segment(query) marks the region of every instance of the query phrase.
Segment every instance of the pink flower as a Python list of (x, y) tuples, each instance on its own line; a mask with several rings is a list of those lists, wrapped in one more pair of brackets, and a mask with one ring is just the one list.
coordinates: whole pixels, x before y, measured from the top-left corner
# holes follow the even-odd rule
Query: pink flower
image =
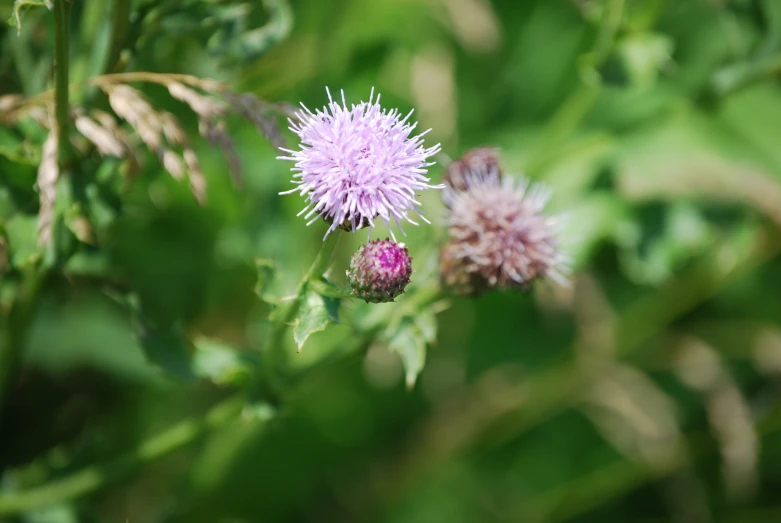
[(305, 214), (309, 225), (322, 217), (331, 224), (325, 236), (341, 225), (354, 231), (367, 225), (373, 227), (378, 216), (387, 226), (394, 221), (401, 231), (401, 221), (418, 224), (409, 217), (412, 212), (428, 223), (421, 213), (417, 195), (422, 190), (442, 187), (429, 185), (430, 178), (426, 177), (429, 158), (441, 150), (439, 144), (428, 148), (423, 147), (423, 137), (428, 131), (411, 137), (417, 125), (408, 122), (412, 112), (402, 119), (398, 110), (384, 110), (379, 106), (380, 96), (375, 99), (373, 89), (369, 101), (348, 107), (342, 90), (342, 105), (333, 100), (328, 89), (329, 105), (314, 113), (301, 103), (303, 110), (296, 114), (299, 122), (290, 121), (290, 127), (301, 139), (300, 151), (285, 150), (289, 155), (278, 158), (295, 162), (293, 180), (298, 187), (280, 194), (299, 193), (307, 199), (307, 205), (298, 215)]

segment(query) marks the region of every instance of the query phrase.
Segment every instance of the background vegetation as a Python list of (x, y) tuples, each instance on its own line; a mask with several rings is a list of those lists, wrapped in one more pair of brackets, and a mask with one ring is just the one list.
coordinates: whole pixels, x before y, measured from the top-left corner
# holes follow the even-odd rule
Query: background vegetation
[[(69, 6), (71, 104), (108, 110), (105, 94), (84, 81), (99, 74), (142, 71), (212, 78), (271, 103), (325, 105), (325, 87), (344, 89), (349, 100), (367, 99), (373, 85), (388, 107), (410, 110), (443, 146), (442, 165), (478, 144), (500, 146), (507, 169), (548, 183), (555, 191), (551, 211), (567, 213), (574, 269), (570, 288), (540, 285), (531, 292), (431, 300), (445, 212), (434, 190), (422, 200), (435, 225), (407, 230), (416, 271), (410, 293), (395, 304), (343, 303), (339, 324), (310, 336), (299, 355), (289, 331), (282, 336), (289, 372), (283, 401), (270, 400), (257, 379), (274, 299), (291, 294), (319, 248), (325, 227), (296, 218), (301, 198), (277, 195), (290, 187), (288, 166), (248, 120), (231, 115), (225, 122), (243, 165), (243, 186), (236, 187), (222, 154), (198, 136), (199, 117), (155, 83), (134, 83), (155, 105), (177, 116), (200, 158), (207, 189), (203, 206), (147, 152), (133, 175), (119, 159), (105, 158), (76, 141), (58, 190), (53, 250), (38, 247), (39, 194), (35, 184), (47, 131), (30, 119), (0, 126), (0, 303), (3, 356), (0, 367), (0, 521), (65, 523), (74, 521), (195, 522), (291, 521), (769, 522), (781, 520), (781, 416), (777, 382), (781, 367), (781, 146), (781, 1), (765, 0), (266, 0), (73, 0)], [(38, 95), (54, 86), (55, 16), (46, 8), (24, 5), (21, 29), (0, 27), (0, 94)], [(365, 237), (359, 233), (340, 243), (335, 264), (341, 268)], [(11, 18), (15, 6), (8, 0), (0, 6), (2, 19)]]

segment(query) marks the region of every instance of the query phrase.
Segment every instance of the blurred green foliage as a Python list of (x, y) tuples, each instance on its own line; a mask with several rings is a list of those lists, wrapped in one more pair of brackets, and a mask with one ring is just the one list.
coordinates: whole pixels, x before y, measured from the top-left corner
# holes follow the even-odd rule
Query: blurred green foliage
[[(252, 390), (240, 418), (204, 411), (257, 376), (270, 312), (292, 294), (321, 244), (324, 227), (297, 218), (301, 198), (277, 195), (290, 187), (288, 167), (249, 123), (230, 119), (229, 129), (245, 167), (243, 189), (233, 186), (220, 153), (200, 139), (194, 141), (207, 180), (208, 204), (199, 206), (183, 182), (172, 179), (149, 154), (132, 180), (115, 160), (85, 154), (60, 189), (62, 245), (69, 255), (54, 277), (47, 278), (0, 415), (0, 513), (21, 491), (78, 473), (82, 483), (95, 482), (88, 494), (48, 504), (47, 493), (20, 514), (0, 515), (2, 521), (69, 523), (78, 521), (199, 522), (291, 521), (772, 522), (781, 519), (781, 419), (777, 382), (781, 369), (781, 237), (781, 2), (774, 0), (297, 0), (134, 0), (122, 19), (124, 1), (80, 0), (71, 4), (71, 81), (77, 86), (96, 74), (126, 71), (183, 73), (220, 80), (266, 100), (324, 106), (325, 88), (344, 89), (348, 100), (366, 99), (374, 86), (388, 106), (415, 110), (422, 128), (443, 145), (442, 163), (477, 145), (498, 145), (509, 170), (543, 180), (554, 189), (553, 211), (565, 213), (574, 271), (570, 288), (540, 285), (531, 294), (490, 294), (477, 299), (429, 300), (444, 232), (444, 208), (433, 190), (422, 199), (433, 226), (409, 228), (406, 242), (416, 262), (411, 292), (397, 303), (371, 306), (346, 301), (336, 317), (320, 294), (311, 293), (306, 325), (284, 335), (289, 390), (282, 405), (261, 401), (263, 390)], [(14, 332), (29, 271), (49, 254), (38, 249), (36, 173), (45, 132), (25, 122), (0, 129), (0, 305), (5, 333)], [(24, 7), (21, 28), (0, 27), (0, 92), (34, 96), (52, 87), (53, 18), (46, 8)], [(196, 118), (152, 85), (144, 92), (180, 118), (190, 135), (198, 136)], [(197, 442), (158, 459), (149, 458), (175, 438), (203, 432)], [(365, 237), (358, 234), (341, 241), (334, 266), (342, 267)], [(108, 107), (94, 88), (73, 88), (72, 101)], [(0, 18), (12, 17), (13, 4), (0, 4)], [(83, 215), (89, 218), (91, 241), (83, 234)]]

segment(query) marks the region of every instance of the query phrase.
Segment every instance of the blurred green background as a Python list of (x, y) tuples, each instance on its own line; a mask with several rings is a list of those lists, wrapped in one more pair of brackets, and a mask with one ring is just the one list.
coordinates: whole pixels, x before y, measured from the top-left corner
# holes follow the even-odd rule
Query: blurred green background
[[(564, 213), (573, 271), (569, 288), (540, 284), (531, 294), (493, 293), (476, 299), (452, 298), (436, 305), (438, 331), (414, 388), (406, 387), (400, 358), (361, 324), (372, 314), (386, 321), (408, 304), (343, 304), (340, 324), (312, 336), (298, 355), (290, 333), (285, 336), (295, 379), (284, 404), (270, 421), (264, 407), (207, 433), (195, 443), (137, 468), (112, 470), (89, 495), (3, 517), (0, 521), (41, 522), (487, 522), (773, 522), (781, 520), (781, 407), (778, 400), (781, 365), (781, 97), (781, 2), (773, 0), (300, 0), (291, 1), (135, 0), (121, 69), (212, 77), (269, 101), (325, 105), (325, 85), (357, 103), (377, 89), (386, 107), (415, 108), (421, 129), (432, 128), (426, 143), (442, 142), (441, 165), (482, 144), (499, 146), (508, 172), (543, 180), (555, 190), (549, 211)], [(138, 451), (140, 443), (179, 420), (202, 417), (210, 405), (242, 386), (262, 350), (268, 309), (255, 290), (268, 279), (267, 262), (275, 267), (266, 292), (282, 297), (292, 292), (320, 246), (325, 226), (296, 218), (302, 198), (277, 194), (291, 187), (289, 167), (255, 129), (238, 118), (228, 123), (245, 168), (245, 188), (235, 188), (219, 153), (196, 138), (208, 184), (208, 203), (203, 207), (150, 156), (132, 183), (119, 177), (114, 161), (88, 157), (72, 175), (88, 180), (93, 225), (100, 247), (81, 244), (58, 276), (48, 280), (0, 417), (0, 494), (5, 496)], [(0, 216), (10, 248), (0, 263), (0, 310), (7, 315), (24, 261), (35, 249), (37, 197), (34, 187), (41, 131), (25, 129), (0, 132)], [(51, 86), (53, 19), (47, 9), (28, 9), (20, 36), (12, 26), (0, 27), (0, 93), (37, 94)], [(72, 1), (71, 73), (74, 84), (101, 72), (111, 41), (111, 4), (103, 0)], [(435, 190), (421, 200), (434, 225), (406, 228), (416, 271), (410, 289), (436, 280), (437, 248), (445, 241), (444, 209)], [(181, 118), (188, 131), (197, 137), (197, 121), (184, 107), (151, 86), (145, 93)], [(334, 266), (343, 268), (365, 235), (343, 239)], [(165, 329), (141, 337), (135, 307)], [(74, 89), (74, 100), (91, 100), (92, 92)], [(11, 16), (11, 1), (3, 1), (0, 16)], [(442, 166), (430, 170), (439, 181)]]

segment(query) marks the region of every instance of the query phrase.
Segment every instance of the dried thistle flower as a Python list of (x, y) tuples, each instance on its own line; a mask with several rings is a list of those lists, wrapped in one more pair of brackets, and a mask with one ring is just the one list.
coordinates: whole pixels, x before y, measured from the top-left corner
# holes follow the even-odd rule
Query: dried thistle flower
[(335, 102), (328, 91), (329, 105), (313, 113), (302, 104), (303, 110), (298, 112), (299, 123), (290, 121), (291, 128), (302, 140), (300, 151), (282, 149), (291, 155), (278, 158), (295, 162), (293, 182), (299, 186), (280, 194), (299, 193), (307, 198), (308, 204), (299, 214), (305, 214), (310, 224), (322, 217), (331, 223), (325, 236), (348, 221), (353, 231), (366, 223), (373, 227), (375, 218), (380, 217), (387, 226), (392, 219), (399, 228), (402, 220), (417, 225), (409, 216), (410, 211), (429, 223), (421, 214), (416, 192), (431, 188), (441, 188), (429, 184), (430, 179), (425, 175), (430, 164), (426, 160), (440, 150), (439, 145), (424, 149), (423, 136), (429, 131), (410, 137), (417, 124), (408, 123), (411, 112), (403, 119), (397, 110), (383, 110), (379, 104), (380, 96), (375, 99), (373, 89), (369, 101), (348, 107), (342, 91), (342, 106)]
[(411, 258), (405, 246), (388, 239), (382, 240), (378, 239), (368, 243), (360, 248), (351, 258), (350, 268), (347, 272), (348, 279), (354, 295), (370, 303), (381, 303), (393, 301), (396, 297), (403, 293), (412, 273)]
[(454, 286), (456, 290), (469, 294), (478, 293), (487, 288), (528, 288), (536, 279), (549, 278), (561, 284), (567, 283), (564, 275), (567, 260), (560, 250), (558, 236), (559, 229), (557, 217), (543, 216), (542, 212), (550, 196), (550, 191), (541, 184), (532, 184), (524, 179), (518, 182), (511, 178), (499, 179), (496, 172), (485, 179), (470, 179), (468, 191), (455, 192), (447, 222), (451, 239), (440, 257), (444, 281)]

